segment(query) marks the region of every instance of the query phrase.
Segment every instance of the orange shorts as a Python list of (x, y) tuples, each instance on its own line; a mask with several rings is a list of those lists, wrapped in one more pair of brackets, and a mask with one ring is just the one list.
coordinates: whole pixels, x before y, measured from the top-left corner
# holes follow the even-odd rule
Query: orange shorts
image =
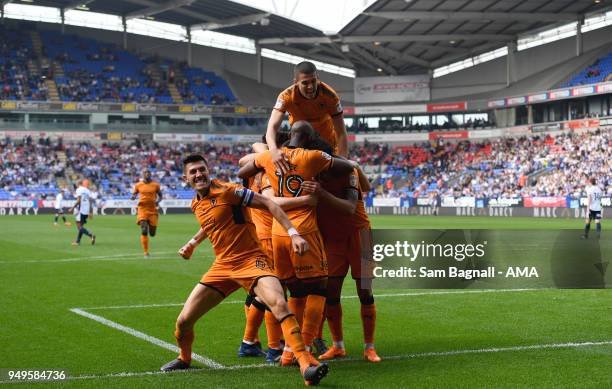
[(137, 224), (140, 224), (141, 221), (146, 221), (148, 222), (150, 226), (156, 227), (158, 224), (158, 213), (157, 209), (153, 208), (150, 208), (138, 207), (137, 216)]
[(272, 271), (274, 271), (273, 250), (272, 242), (272, 238), (270, 237), (271, 238), (261, 239), (260, 242), (261, 246), (264, 252), (267, 256), (269, 259), (268, 264)]
[(295, 253), (292, 248), (291, 242), (291, 238), (287, 236), (279, 236), (273, 235), (272, 240), (273, 248), (274, 268), (277, 275), (281, 280), (286, 280), (295, 277), (299, 279), (303, 279), (327, 277), (328, 273), (327, 262), (327, 258), (324, 249), (323, 241), (320, 232), (315, 232), (302, 235), (309, 245), (309, 250), (301, 256)]
[(276, 277), (268, 265), (268, 259), (263, 254), (259, 257), (252, 257), (239, 260), (225, 261), (216, 259), (210, 268), (202, 277), (200, 283), (206, 286), (216, 290), (226, 297), (241, 287), (245, 289), (247, 293), (251, 293), (259, 278), (270, 276)]
[(329, 270), (329, 277), (339, 277), (343, 278), (347, 275), (349, 266), (351, 270), (351, 275), (353, 279), (374, 278), (373, 273), (374, 263), (372, 257), (372, 236), (370, 227), (357, 230), (341, 239), (330, 239), (325, 242), (325, 250), (328, 258)]

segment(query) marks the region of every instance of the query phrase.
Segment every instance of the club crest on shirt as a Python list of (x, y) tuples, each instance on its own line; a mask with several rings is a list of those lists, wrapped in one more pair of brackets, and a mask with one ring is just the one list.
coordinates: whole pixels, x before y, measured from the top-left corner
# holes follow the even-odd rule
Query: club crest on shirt
[(217, 201), (216, 198), (211, 198), (210, 200), (210, 204), (213, 208), (214, 207), (217, 205)]
[(255, 263), (256, 268), (263, 270), (266, 268), (266, 264), (265, 260), (264, 260), (260, 258), (256, 258)]

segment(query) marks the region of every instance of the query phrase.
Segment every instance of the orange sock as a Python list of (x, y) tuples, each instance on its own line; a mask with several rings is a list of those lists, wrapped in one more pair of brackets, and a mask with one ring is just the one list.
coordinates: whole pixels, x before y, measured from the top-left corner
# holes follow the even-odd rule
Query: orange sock
[(288, 302), (289, 309), (295, 316), (300, 328), (303, 324), (303, 318), (306, 302), (306, 297), (298, 297), (300, 298), (289, 297)]
[(316, 338), (321, 339), (323, 338), (323, 329), (326, 319), (326, 307), (324, 307), (324, 309), (321, 320)]
[(250, 305), (245, 304), (244, 307), (245, 319), (249, 318), (248, 317), (249, 309)]
[(268, 347), (275, 349), (280, 349), (281, 345), (280, 341), (282, 336), (282, 330), (279, 322), (270, 311), (265, 311), (265, 322), (267, 334), (268, 342)]
[(310, 355), (306, 351), (304, 343), (297, 320), (295, 316), (292, 314), (280, 320), (281, 329), (287, 343), (296, 357), (301, 368), (310, 367), (311, 361)]
[(376, 320), (376, 308), (374, 303), (370, 305), (361, 305), (361, 318), (363, 327), (364, 339), (364, 343), (369, 344), (374, 344), (374, 336)]
[(304, 312), (304, 316), (302, 330), (302, 335), (306, 346), (312, 346), (313, 340), (318, 332), (324, 311), (326, 298), (319, 295), (308, 295)]
[(148, 243), (149, 243), (149, 239), (148, 236), (144, 235), (140, 235), (140, 239), (143, 250), (145, 254), (148, 254), (149, 250)]
[(192, 350), (192, 346), (194, 339), (194, 331), (192, 330), (185, 331), (181, 331), (177, 326), (175, 332), (175, 336), (180, 351), (179, 356), (180, 359), (185, 362), (190, 363), (191, 359)]
[(258, 333), (264, 317), (265, 310), (262, 310), (255, 306), (255, 304), (251, 304), (248, 312), (243, 340), (247, 342), (253, 343), (258, 340)]
[(326, 315), (328, 324), (332, 338), (333, 342), (338, 342), (343, 340), (342, 319), (342, 308), (341, 304), (336, 304), (332, 305), (326, 305)]

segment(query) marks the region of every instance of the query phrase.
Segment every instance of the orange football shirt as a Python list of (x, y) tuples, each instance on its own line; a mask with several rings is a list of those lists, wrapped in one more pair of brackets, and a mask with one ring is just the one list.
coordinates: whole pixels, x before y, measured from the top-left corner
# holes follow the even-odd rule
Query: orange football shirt
[(141, 181), (136, 184), (134, 188), (133, 193), (139, 195), (138, 207), (147, 208), (156, 208), (156, 204), (157, 196), (161, 189), (160, 184), (154, 181), (147, 183)]
[[(281, 151), (287, 159), (291, 169), (284, 175), (277, 171), (269, 151), (260, 154), (256, 157), (255, 162), (256, 167), (263, 168), (277, 197), (297, 197), (302, 195), (301, 183), (306, 180), (313, 180), (321, 172), (329, 169), (333, 163), (332, 157), (328, 154), (321, 151), (296, 148), (282, 147)], [(300, 234), (305, 234), (318, 231), (315, 207), (305, 206), (285, 211), (294, 226)], [(272, 235), (288, 236), (287, 231), (274, 219), (272, 229)]]
[(245, 207), (248, 203), (245, 199), (248, 194), (247, 189), (238, 184), (226, 183), (212, 179), (209, 193), (203, 197), (196, 195), (192, 201), (191, 208), (200, 225), (208, 237), (212, 245), (217, 261), (232, 261), (265, 256), (259, 243), (254, 225), (251, 220), (249, 212)]
[[(257, 235), (259, 239), (270, 239), (273, 220), (272, 214), (266, 209), (249, 208), (252, 220), (256, 228)], [(249, 189), (257, 193), (261, 194), (263, 190), (269, 188), (270, 184), (267, 175), (261, 172), (249, 179)]]
[(277, 99), (274, 109), (284, 113), (288, 112), (290, 125), (297, 121), (307, 120), (326, 142), (336, 149), (336, 136), (334, 127), (332, 117), (342, 114), (343, 110), (339, 97), (333, 89), (328, 85), (319, 81), (316, 96), (312, 99), (308, 99), (301, 95), (297, 85), (294, 85), (281, 92)]

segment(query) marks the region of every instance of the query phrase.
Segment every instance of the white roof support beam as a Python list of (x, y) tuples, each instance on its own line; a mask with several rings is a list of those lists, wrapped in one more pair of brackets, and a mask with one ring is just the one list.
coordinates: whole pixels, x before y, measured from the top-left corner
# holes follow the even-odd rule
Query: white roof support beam
[(431, 34), (427, 35), (376, 35), (338, 36), (308, 37), (263, 38), (258, 41), (261, 45), (274, 44), (304, 44), (327, 43), (371, 43), (378, 42), (382, 43), (391, 42), (426, 42), (470, 40), (506, 42), (515, 39), (515, 35), (493, 34)]
[[(197, 12), (190, 10), (181, 8), (177, 8), (172, 11), (186, 16), (188, 16), (203, 21), (207, 21), (214, 22), (218, 21), (217, 19), (208, 15)], [(147, 7), (153, 7), (160, 5), (149, 0), (124, 0), (126, 2)]]
[(270, 13), (259, 13), (257, 14), (247, 15), (221, 20), (214, 22), (209, 22), (195, 25), (191, 26), (192, 30), (214, 30), (231, 27), (247, 24), (256, 23), (260, 23), (261, 21), (270, 17)]
[(350, 68), (354, 68), (354, 64), (347, 59), (341, 59), (335, 58), (319, 53), (309, 54), (308, 51), (303, 50), (293, 47), (287, 46), (279, 47), (268, 47), (269, 49), (281, 52), (290, 54), (301, 57), (308, 58), (318, 61), (325, 62), (333, 65)]
[(397, 51), (386, 47), (380, 46), (373, 46), (373, 50), (382, 54), (389, 57), (403, 60), (403, 61), (422, 66), (427, 68), (431, 67), (429, 62), (418, 57), (403, 53)]
[(458, 54), (453, 56), (445, 56), (442, 58), (431, 63), (432, 68), (443, 66), (459, 61), (470, 58), (483, 53), (504, 47), (507, 44), (500, 44), (500, 41), (495, 43), (490, 43), (482, 45), (471, 50), (467, 51), (462, 54)]
[(189, 5), (196, 0), (173, 0), (160, 4), (156, 4), (147, 8), (128, 13), (124, 16), (127, 20), (132, 19), (145, 17), (150, 16), (172, 10), (179, 8), (183, 6)]
[(376, 57), (366, 50), (356, 45), (351, 46), (351, 51), (361, 57), (366, 61), (374, 64), (385, 71), (387, 73), (391, 75), (397, 75), (397, 70), (388, 64), (384, 61)]
[(85, 6), (91, 3), (96, 0), (77, 0), (70, 3), (64, 7), (62, 7), (62, 10), (65, 12), (69, 11), (81, 6)]
[(465, 21), (473, 20), (504, 21), (546, 22), (575, 21), (580, 15), (576, 13), (550, 13), (536, 12), (532, 13), (522, 12), (475, 12), (461, 11), (455, 12), (433, 11), (405, 11), (403, 12), (370, 12), (364, 13), (364, 15), (382, 18), (392, 20), (411, 21), (416, 20), (425, 21), (423, 20), (432, 21), (448, 20)]

